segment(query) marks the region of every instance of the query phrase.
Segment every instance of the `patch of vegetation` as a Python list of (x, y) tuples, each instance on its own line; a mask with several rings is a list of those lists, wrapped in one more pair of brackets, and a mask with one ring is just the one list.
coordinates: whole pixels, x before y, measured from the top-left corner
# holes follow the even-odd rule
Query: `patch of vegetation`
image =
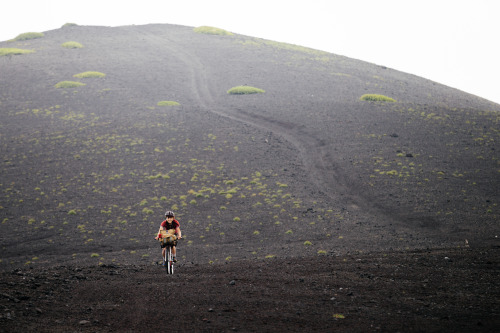
[(161, 101), (156, 104), (159, 106), (177, 106), (181, 104), (175, 101)]
[(79, 48), (83, 48), (83, 45), (81, 43), (74, 41), (69, 41), (64, 43), (60, 46), (71, 49)]
[(214, 27), (206, 26), (199, 26), (201, 27), (194, 28), (193, 31), (199, 33), (207, 34), (218, 35), (229, 36), (234, 34), (230, 32), (223, 29), (218, 28)]
[[(246, 236), (256, 242), (275, 237), (295, 242), (300, 241), (302, 236), (295, 222), (305, 209), (311, 207), (328, 222), (334, 221), (331, 217), (315, 204), (291, 195), (293, 186), (272, 170), (227, 166), (218, 158), (219, 154), (228, 154), (230, 159), (241, 158), (240, 153), (255, 143), (252, 137), (245, 141), (236, 136), (238, 131), (230, 134), (213, 126), (206, 132), (194, 133), (180, 121), (168, 121), (172, 115), (158, 110), (155, 104), (150, 119), (138, 120), (133, 126), (140, 134), (133, 132), (121, 133), (101, 127), (103, 119), (93, 112), (84, 110), (75, 111), (71, 108), (63, 105), (23, 108), (11, 115), (49, 120), (60, 125), (28, 142), (40, 149), (44, 145), (58, 148), (44, 152), (44, 158), (51, 159), (63, 148), (69, 157), (54, 165), (59, 170), (84, 162), (93, 163), (98, 167), (68, 175), (63, 172), (47, 177), (41, 170), (34, 172), (37, 181), (30, 185), (30, 194), (16, 192), (16, 186), (0, 182), (0, 189), (5, 198), (0, 204), (4, 206), (22, 207), (28, 195), (34, 195), (33, 200), (54, 202), (54, 207), (49, 210), (42, 206), (27, 215), (25, 221), (36, 215), (37, 219), (23, 227), (30, 233), (53, 228), (58, 231), (53, 237), (65, 238), (76, 233), (79, 242), (90, 248), (85, 257), (96, 251), (101, 243), (114, 239), (120, 240), (117, 250), (123, 249), (126, 256), (136, 249), (137, 240), (127, 237), (132, 234), (142, 241), (157, 229), (157, 217), (162, 215), (167, 207), (179, 213), (181, 223), (190, 224), (192, 240), (186, 244), (195, 251), (204, 250), (215, 242), (232, 242), (238, 228), (249, 228)], [(88, 200), (79, 207), (68, 201), (68, 194), (74, 191), (83, 192)], [(16, 163), (22, 164), (24, 157), (13, 152), (4, 157), (4, 165)], [(213, 263), (222, 262), (229, 255), (236, 259), (238, 254), (214, 251)], [(131, 161), (131, 164), (116, 169), (101, 163), (108, 160)], [(161, 136), (163, 140), (156, 140), (144, 135), (142, 131)], [(323, 231), (324, 224), (319, 219), (313, 228)], [(193, 220), (183, 219), (182, 211), (188, 211)], [(1, 227), (14, 228), (12, 221), (6, 221)], [(69, 136), (64, 128), (83, 135)], [(267, 254), (256, 249), (255, 254), (262, 258)], [(248, 207), (262, 207), (258, 209), (245, 209)], [(63, 92), (80, 90), (72, 88)], [(273, 219), (262, 224), (268, 217)], [(84, 79), (73, 79), (85, 83)], [(309, 246), (312, 252), (317, 248)], [(149, 195), (151, 187), (155, 191)], [(94, 221), (104, 228), (97, 227)]]
[(101, 78), (106, 76), (106, 74), (100, 72), (94, 71), (88, 71), (84, 72), (73, 75), (73, 77), (80, 78)]
[(249, 86), (237, 86), (232, 88), (227, 91), (228, 94), (240, 95), (244, 94), (248, 94), (265, 93), (265, 91), (261, 89)]
[(8, 56), (26, 54), (35, 52), (33, 50), (29, 50), (16, 48), (0, 48), (0, 56)]
[(270, 46), (281, 49), (300, 52), (307, 53), (317, 56), (324, 56), (329, 54), (327, 52), (313, 49), (298, 45), (280, 42), (268, 40), (263, 40), (264, 44)]
[(14, 37), (14, 41), (21, 41), (35, 39), (44, 37), (44, 35), (43, 33), (35, 32), (29, 32), (20, 34), (15, 38)]
[(82, 86), (86, 85), (84, 83), (73, 81), (61, 81), (55, 85), (55, 88), (73, 88)]
[(78, 26), (78, 24), (74, 23), (66, 23), (61, 27), (63, 28), (67, 27)]
[(375, 101), (390, 102), (394, 102), (397, 100), (393, 100), (395, 99), (383, 95), (375, 94), (365, 94), (360, 97), (360, 100), (367, 101)]
[(279, 42), (257, 38), (253, 38), (242, 41), (240, 40), (234, 42), (244, 45), (242, 46), (251, 46), (255, 47), (268, 46), (279, 49), (292, 51), (310, 55), (315, 58), (312, 58), (323, 62), (332, 60), (332, 55), (327, 52), (305, 47), (297, 45)]

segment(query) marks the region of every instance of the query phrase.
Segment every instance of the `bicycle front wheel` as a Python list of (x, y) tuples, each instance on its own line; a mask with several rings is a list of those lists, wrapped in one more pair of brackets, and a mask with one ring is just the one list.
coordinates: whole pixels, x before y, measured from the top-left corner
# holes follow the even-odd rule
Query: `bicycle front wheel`
[(166, 266), (168, 275), (169, 274), (173, 274), (174, 272), (174, 265), (173, 260), (172, 247), (168, 245), (166, 253), (167, 259), (167, 264)]
[(162, 257), (163, 265), (167, 270), (168, 264), (168, 248), (166, 248)]

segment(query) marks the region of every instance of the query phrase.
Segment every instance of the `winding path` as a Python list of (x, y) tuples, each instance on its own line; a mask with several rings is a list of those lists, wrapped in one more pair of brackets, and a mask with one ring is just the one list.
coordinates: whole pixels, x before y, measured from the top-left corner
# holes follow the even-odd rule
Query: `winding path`
[(324, 141), (308, 132), (305, 125), (292, 123), (260, 115), (252, 114), (244, 110), (225, 107), (215, 103), (215, 94), (209, 89), (214, 85), (210, 85), (209, 74), (201, 59), (188, 51), (173, 40), (169, 40), (164, 37), (160, 37), (153, 34), (145, 34), (145, 38), (151, 43), (156, 44), (163, 49), (168, 48), (176, 60), (184, 64), (190, 76), (185, 80), (189, 80), (193, 96), (201, 109), (222, 117), (251, 126), (258, 129), (272, 133), (283, 138), (292, 144), (298, 152), (310, 180), (317, 190), (331, 202), (345, 206), (348, 210), (357, 214), (366, 214), (372, 218), (376, 217), (380, 221), (393, 221), (394, 216), (376, 206), (373, 202), (365, 199), (361, 193), (357, 193), (356, 188), (349, 182), (335, 162)]

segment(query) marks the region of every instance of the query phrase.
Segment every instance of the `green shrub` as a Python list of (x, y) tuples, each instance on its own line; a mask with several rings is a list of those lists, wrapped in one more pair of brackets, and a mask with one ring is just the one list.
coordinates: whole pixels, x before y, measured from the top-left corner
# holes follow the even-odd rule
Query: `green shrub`
[(145, 214), (149, 215), (154, 213), (154, 211), (153, 210), (146, 207), (144, 209), (143, 207), (142, 213)]
[(92, 71), (86, 71), (88, 72), (84, 72), (77, 74), (73, 75), (73, 77), (80, 78), (101, 78), (106, 76), (106, 74), (100, 72)]
[(265, 93), (265, 91), (261, 89), (249, 86), (237, 86), (232, 88), (227, 91), (228, 94), (235, 94), (237, 95), (248, 94)]
[(395, 100), (394, 99), (383, 95), (373, 94), (365, 94), (361, 96), (360, 100), (367, 101), (376, 101), (391, 102), (395, 102)]
[(180, 105), (180, 103), (173, 101), (161, 101), (156, 104), (159, 106), (176, 106)]
[(32, 53), (35, 51), (31, 50), (21, 49), (15, 48), (0, 48), (0, 56), (5, 56), (18, 55)]
[(55, 88), (72, 88), (82, 86), (86, 85), (85, 84), (80, 82), (72, 81), (61, 81), (55, 85)]
[(73, 41), (69, 41), (64, 43), (60, 46), (71, 49), (79, 48), (83, 48), (83, 45), (80, 43)]
[(62, 27), (62, 28), (74, 26), (79, 26), (75, 23), (65, 23)]
[(26, 32), (28, 33), (23, 33), (18, 35), (14, 40), (17, 41), (21, 41), (35, 39), (44, 37), (44, 35), (43, 33), (35, 32)]
[(209, 34), (216, 35), (233, 35), (233, 33), (227, 31), (222, 29), (208, 26), (199, 26), (201, 27), (194, 28), (193, 31), (199, 33)]

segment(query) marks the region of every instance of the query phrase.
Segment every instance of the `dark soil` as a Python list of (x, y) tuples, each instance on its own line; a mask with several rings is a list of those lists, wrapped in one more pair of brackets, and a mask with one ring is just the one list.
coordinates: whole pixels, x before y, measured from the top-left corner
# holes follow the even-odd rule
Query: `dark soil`
[[(159, 331), (334, 331), (430, 332), (496, 331), (500, 323), (499, 283), (500, 185), (500, 106), (460, 91), (384, 67), (318, 51), (239, 35), (223, 36), (200, 34), (185, 26), (149, 25), (112, 28), (74, 26), (46, 32), (44, 38), (19, 42), (0, 42), (0, 46), (33, 49), (34, 53), (0, 58), (0, 150), (2, 157), (0, 172), (0, 331)], [(160, 248), (153, 238), (167, 208), (176, 211), (185, 238), (180, 244), (175, 275), (167, 275), (159, 264)], [(229, 88), (245, 84), (266, 90), (263, 94), (236, 96), (225, 93)], [(364, 93), (378, 93), (394, 98), (396, 103), (361, 102)], [(64, 80), (85, 82), (80, 88), (57, 89), (53, 85)], [(76, 79), (73, 75), (87, 71), (105, 72), (105, 78)], [(65, 49), (60, 44), (73, 40), (85, 45), (80, 49)], [(178, 101), (179, 106), (158, 106), (158, 101)]]
[(177, 274), (166, 276), (162, 266), (140, 265), (65, 266), (48, 269), (24, 268), (2, 275), (2, 327), (4, 331), (44, 331), (51, 332), (84, 331), (156, 331), (168, 328), (174, 331), (220, 332), (233, 331), (335, 331), (373, 332), (496, 331), (500, 323), (499, 310), (498, 269), (500, 262), (498, 249), (468, 249), (377, 253), (353, 256), (258, 260), (254, 259), (219, 265), (178, 264)]

